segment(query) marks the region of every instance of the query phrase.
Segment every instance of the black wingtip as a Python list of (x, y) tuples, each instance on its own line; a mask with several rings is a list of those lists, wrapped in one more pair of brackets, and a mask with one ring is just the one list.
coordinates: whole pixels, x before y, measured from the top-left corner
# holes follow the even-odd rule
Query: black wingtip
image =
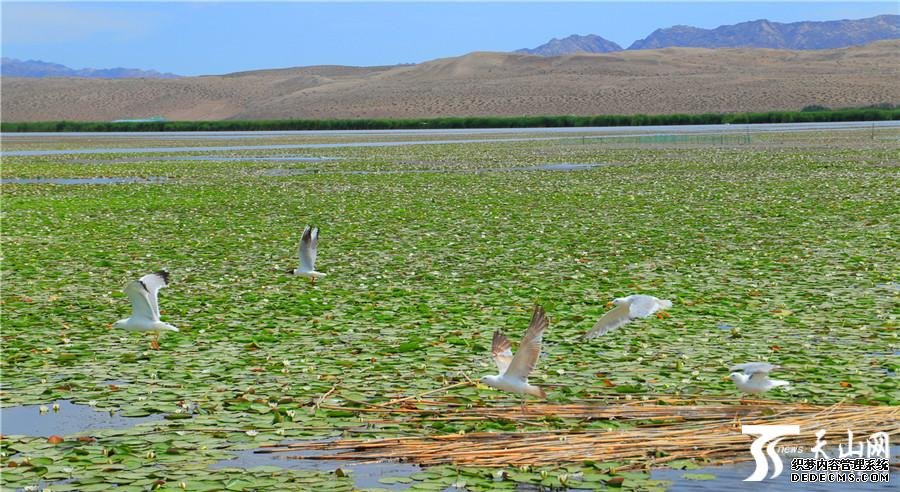
[(155, 273), (155, 274), (163, 278), (165, 284), (169, 283), (170, 274), (168, 271), (164, 270), (160, 270), (156, 272)]

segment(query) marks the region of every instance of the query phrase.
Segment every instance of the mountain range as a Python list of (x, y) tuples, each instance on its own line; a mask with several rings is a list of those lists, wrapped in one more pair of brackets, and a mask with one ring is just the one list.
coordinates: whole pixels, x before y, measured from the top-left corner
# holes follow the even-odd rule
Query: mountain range
[[(762, 48), (804, 50), (815, 50), (839, 48), (870, 43), (876, 41), (900, 38), (900, 15), (882, 15), (864, 19), (828, 21), (808, 21), (789, 23), (773, 22), (765, 19), (720, 26), (713, 30), (681, 25), (656, 30), (644, 39), (637, 40), (629, 46), (627, 50), (655, 49), (671, 47), (716, 48)], [(523, 49), (516, 52), (545, 56), (558, 56), (577, 52), (604, 53), (624, 50), (619, 45), (594, 34), (584, 36), (573, 35), (563, 39), (554, 39), (533, 49)]]
[(3, 57), (0, 61), (0, 75), (7, 77), (25, 77), (32, 78), (55, 77), (100, 78), (176, 78), (180, 76), (169, 73), (163, 73), (153, 70), (145, 70), (133, 68), (120, 68), (98, 69), (93, 68), (73, 69), (64, 65), (36, 60), (25, 60)]
[(596, 35), (571, 35), (562, 39), (553, 38), (549, 42), (532, 49), (527, 48), (516, 50), (515, 53), (520, 53), (544, 56), (559, 56), (572, 53), (605, 53), (609, 52), (622, 51), (623, 49), (620, 45)]
[(438, 59), (417, 64), (373, 67), (317, 66), (252, 71), (225, 75), (163, 79), (117, 79), (0, 77), (3, 102), (0, 111), (2, 121), (107, 120), (161, 117), (170, 120), (387, 118), (445, 117), (450, 116), (644, 114), (798, 110), (806, 106), (855, 107), (883, 103), (900, 104), (900, 40), (887, 40), (854, 47), (826, 50), (782, 50), (747, 48), (716, 49), (672, 48), (546, 57), (517, 53), (477, 52), (458, 57)]

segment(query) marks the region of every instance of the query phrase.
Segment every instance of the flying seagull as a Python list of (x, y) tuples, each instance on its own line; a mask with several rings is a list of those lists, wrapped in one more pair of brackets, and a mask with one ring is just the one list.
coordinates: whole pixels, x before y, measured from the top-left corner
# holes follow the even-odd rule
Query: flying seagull
[(545, 392), (539, 387), (529, 384), (527, 378), (534, 368), (540, 354), (542, 335), (549, 323), (543, 308), (539, 306), (535, 306), (531, 321), (515, 355), (513, 355), (510, 340), (499, 331), (494, 331), (492, 343), (492, 356), (500, 372), (497, 376), (489, 375), (481, 378), (481, 382), (491, 387), (516, 394), (535, 396), (539, 398), (546, 398)]
[(327, 274), (315, 271), (315, 263), (317, 255), (317, 249), (319, 228), (311, 228), (308, 224), (302, 233), (298, 249), (299, 262), (299, 266), (290, 272), (294, 275), (310, 278), (313, 285), (317, 278), (326, 276)]
[(669, 315), (664, 310), (671, 308), (672, 304), (670, 300), (659, 299), (655, 297), (646, 295), (632, 295), (615, 299), (607, 304), (617, 306), (600, 318), (593, 328), (583, 335), (582, 339), (591, 339), (605, 334), (610, 331), (620, 327), (638, 318), (645, 318), (655, 313), (661, 318)]
[(125, 287), (124, 292), (132, 303), (132, 316), (118, 321), (113, 324), (113, 328), (120, 328), (128, 331), (147, 332), (154, 332), (156, 336), (151, 343), (151, 348), (159, 350), (159, 336), (161, 331), (179, 331), (176, 327), (160, 321), (160, 316), (157, 296), (159, 289), (167, 286), (169, 275), (167, 271), (162, 270), (157, 272), (145, 275), (138, 280), (132, 282)]
[(750, 362), (733, 366), (728, 370), (732, 371), (729, 377), (742, 392), (753, 394), (757, 394), (765, 392), (776, 387), (790, 385), (788, 381), (769, 379), (769, 373), (782, 368), (769, 363), (761, 362)]

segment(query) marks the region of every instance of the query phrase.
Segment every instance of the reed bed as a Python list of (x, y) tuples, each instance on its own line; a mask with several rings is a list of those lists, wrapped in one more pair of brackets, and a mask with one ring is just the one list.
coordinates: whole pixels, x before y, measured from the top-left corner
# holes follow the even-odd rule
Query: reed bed
[(673, 460), (696, 459), (728, 463), (750, 459), (749, 446), (754, 437), (741, 434), (741, 426), (755, 424), (795, 424), (800, 426), (802, 435), (784, 439), (781, 445), (810, 447), (815, 444), (815, 430), (827, 429), (826, 439), (832, 444), (845, 442), (849, 428), (859, 440), (881, 430), (893, 437), (900, 433), (900, 407), (837, 404), (829, 406), (761, 401), (745, 404), (724, 400), (687, 401), (672, 398), (613, 405), (572, 404), (564, 405), (543, 404), (526, 407), (460, 408), (428, 400), (426, 408), (408, 408), (409, 401), (398, 407), (351, 408), (363, 415), (391, 413), (406, 419), (448, 420), (502, 419), (525, 422), (537, 421), (549, 417), (592, 420), (616, 420), (633, 422), (634, 428), (615, 430), (558, 430), (515, 432), (486, 432), (367, 440), (353, 439), (268, 446), (256, 451), (262, 453), (305, 452), (303, 456), (287, 456), (300, 459), (357, 460), (397, 460), (424, 465), (446, 464), (489, 467), (537, 465), (556, 465), (589, 461), (629, 461), (631, 467), (659, 466)]

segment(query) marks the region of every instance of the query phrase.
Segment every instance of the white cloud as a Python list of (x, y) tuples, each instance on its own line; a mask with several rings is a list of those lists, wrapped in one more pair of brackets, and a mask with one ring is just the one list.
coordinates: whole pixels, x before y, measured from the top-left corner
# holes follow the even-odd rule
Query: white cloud
[(141, 37), (151, 33), (153, 23), (149, 22), (154, 15), (146, 12), (114, 10), (103, 4), (94, 4), (30, 3), (4, 1), (0, 7), (2, 11), (2, 44), (26, 43), (31, 44), (53, 44), (84, 39), (97, 35), (123, 39)]

